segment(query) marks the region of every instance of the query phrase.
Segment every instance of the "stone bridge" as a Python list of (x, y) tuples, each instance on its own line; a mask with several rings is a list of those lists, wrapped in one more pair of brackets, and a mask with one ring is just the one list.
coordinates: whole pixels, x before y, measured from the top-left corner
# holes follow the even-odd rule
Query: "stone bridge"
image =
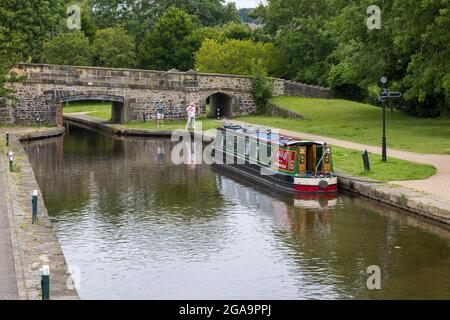
[[(25, 76), (25, 81), (12, 84), (17, 100), (7, 102), (6, 107), (0, 107), (0, 122), (20, 124), (40, 124), (61, 125), (63, 120), (63, 106), (71, 101), (95, 100), (112, 102), (112, 122), (121, 123), (133, 120), (142, 120), (144, 116), (150, 118), (156, 118), (155, 109), (156, 105), (161, 99), (167, 102), (166, 115), (168, 119), (184, 119), (186, 104), (195, 103), (198, 115), (207, 115), (207, 104), (210, 105), (208, 116), (213, 117), (217, 116), (231, 118), (235, 116), (246, 115), (255, 113), (256, 107), (250, 92), (252, 78), (244, 76), (198, 73), (192, 70), (185, 72), (171, 70), (166, 72), (145, 70), (65, 66), (37, 64), (18, 64), (10, 71), (18, 76)], [(292, 95), (329, 98), (329, 90), (325, 88), (290, 82), (280, 79), (273, 79), (274, 96)]]

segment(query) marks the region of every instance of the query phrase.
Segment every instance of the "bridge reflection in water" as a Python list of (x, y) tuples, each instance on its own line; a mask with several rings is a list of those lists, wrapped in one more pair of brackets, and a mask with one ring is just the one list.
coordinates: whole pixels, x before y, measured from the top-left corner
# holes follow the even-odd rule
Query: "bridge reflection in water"
[[(203, 165), (173, 165), (170, 160), (173, 144), (168, 139), (116, 138), (71, 126), (69, 135), (51, 140), (31, 142), (25, 145), (27, 150), (68, 263), (80, 266), (82, 274), (80, 293), (82, 298), (209, 299), (233, 298), (237, 299), (358, 298), (450, 298), (450, 234), (448, 230), (426, 221), (371, 201), (342, 194), (330, 199), (284, 196), (219, 169)], [(371, 265), (379, 265), (382, 272), (382, 290), (369, 291), (366, 286), (366, 268)]]

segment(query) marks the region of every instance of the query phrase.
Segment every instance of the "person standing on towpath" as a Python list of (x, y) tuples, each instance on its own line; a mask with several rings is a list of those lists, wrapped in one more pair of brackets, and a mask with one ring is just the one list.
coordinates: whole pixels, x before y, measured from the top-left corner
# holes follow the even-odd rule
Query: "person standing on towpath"
[(190, 126), (190, 124), (192, 124), (192, 128), (195, 129), (195, 114), (196, 112), (195, 107), (191, 102), (186, 109), (187, 115), (188, 117), (186, 125), (186, 130), (188, 130)]
[(163, 100), (159, 100), (161, 101), (156, 105), (157, 123), (157, 127), (160, 128), (160, 124), (162, 128), (164, 124), (165, 109), (166, 107)]

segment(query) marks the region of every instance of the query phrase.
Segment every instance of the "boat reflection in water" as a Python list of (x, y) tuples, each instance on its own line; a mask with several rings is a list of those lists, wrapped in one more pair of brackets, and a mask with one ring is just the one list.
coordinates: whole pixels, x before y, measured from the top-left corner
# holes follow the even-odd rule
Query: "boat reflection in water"
[(333, 211), (339, 206), (338, 194), (314, 194), (296, 193), (292, 195), (278, 194), (274, 198), (274, 192), (241, 178), (237, 175), (231, 173), (227, 170), (220, 170), (221, 175), (217, 175), (219, 189), (225, 199), (231, 200), (235, 200), (241, 204), (274, 217), (275, 223), (278, 227), (283, 227), (294, 233), (306, 234), (308, 230), (319, 231), (330, 230), (330, 225)]

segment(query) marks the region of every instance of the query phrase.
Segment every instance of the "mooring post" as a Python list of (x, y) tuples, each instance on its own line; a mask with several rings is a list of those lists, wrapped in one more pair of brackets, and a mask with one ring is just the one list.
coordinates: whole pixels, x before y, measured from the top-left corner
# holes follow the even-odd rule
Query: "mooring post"
[(38, 205), (37, 207), (38, 201), (38, 190), (33, 190), (32, 199), (32, 224), (38, 223), (37, 222), (37, 217)]
[(370, 167), (369, 155), (367, 150), (365, 150), (362, 154), (364, 169), (365, 171), (369, 172), (371, 170)]
[(40, 270), (41, 280), (41, 286), (42, 296), (42, 300), (50, 300), (50, 269), (48, 265), (44, 265)]
[(9, 140), (10, 136), (9, 132), (6, 132), (6, 146), (9, 146)]
[(9, 168), (10, 172), (13, 172), (13, 161), (14, 159), (12, 154), (11, 154), (8, 156), (9, 160)]

